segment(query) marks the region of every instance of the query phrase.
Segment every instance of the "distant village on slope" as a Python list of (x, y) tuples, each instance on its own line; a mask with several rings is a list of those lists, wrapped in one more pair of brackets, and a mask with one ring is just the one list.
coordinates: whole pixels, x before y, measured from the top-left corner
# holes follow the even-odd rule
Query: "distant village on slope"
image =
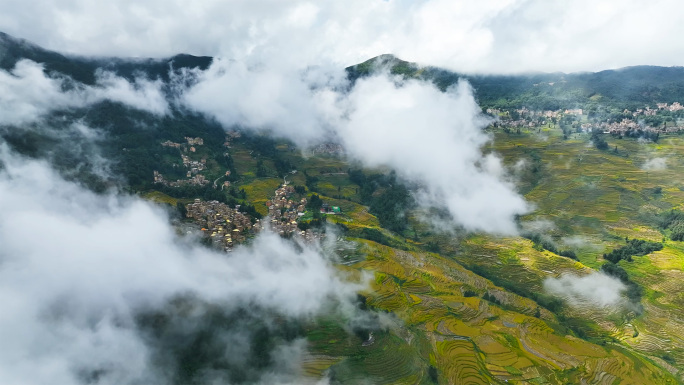
[[(624, 134), (630, 131), (639, 130), (650, 132), (672, 133), (684, 130), (684, 106), (677, 102), (671, 104), (665, 103), (657, 103), (655, 109), (647, 106), (633, 110), (625, 109), (622, 113), (607, 117), (597, 116), (592, 116), (592, 113), (582, 109), (548, 110), (543, 111), (524, 108), (508, 111), (504, 111), (497, 109), (487, 109), (486, 113), (497, 120), (492, 124), (515, 128), (535, 128), (558, 124), (562, 126), (566, 125), (575, 132), (615, 134)], [(650, 117), (663, 116), (662, 124), (653, 124)]]

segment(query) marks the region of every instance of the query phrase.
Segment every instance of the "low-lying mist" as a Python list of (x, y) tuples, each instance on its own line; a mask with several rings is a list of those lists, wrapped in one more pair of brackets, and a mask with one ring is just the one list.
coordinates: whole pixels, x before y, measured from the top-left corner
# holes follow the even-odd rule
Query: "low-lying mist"
[(177, 236), (165, 211), (135, 197), (93, 193), (60, 177), (46, 163), (13, 156), (3, 144), (0, 177), (0, 244), (0, 294), (5, 308), (0, 319), (0, 335), (4, 345), (0, 355), (0, 380), (3, 384), (76, 383), (123, 384), (211, 383), (217, 381), (231, 383), (300, 383), (297, 357), (307, 351), (301, 328), (319, 314), (338, 312), (343, 319), (355, 319), (354, 294), (363, 285), (347, 282), (333, 266), (331, 257), (321, 246), (296, 244), (265, 231), (248, 246), (239, 247), (229, 255), (214, 251)]
[(588, 275), (582, 276), (567, 274), (557, 278), (547, 278), (544, 282), (544, 289), (551, 294), (555, 295), (568, 301), (570, 305), (574, 306), (596, 308), (601, 308), (625, 306), (629, 303), (622, 294), (628, 289), (619, 279), (600, 272), (594, 272)]

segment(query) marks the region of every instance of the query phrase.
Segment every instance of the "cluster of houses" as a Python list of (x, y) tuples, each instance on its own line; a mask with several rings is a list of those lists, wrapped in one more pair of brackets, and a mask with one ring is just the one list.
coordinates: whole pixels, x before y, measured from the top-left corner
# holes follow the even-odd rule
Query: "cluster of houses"
[(205, 170), (206, 166), (206, 158), (202, 158), (200, 161), (192, 160), (186, 155), (181, 154), (182, 161), (184, 166), (188, 169), (187, 173), (187, 177), (191, 177), (193, 175), (197, 174), (201, 171)]
[[(582, 115), (583, 111), (582, 109), (567, 109), (563, 111), (559, 110), (554, 111), (550, 110), (531, 110), (525, 107), (514, 110), (522, 117), (560, 118), (563, 113), (567, 115)], [(506, 114), (502, 110), (489, 108), (485, 112), (490, 115), (499, 117)]]
[(678, 102), (675, 102), (670, 105), (666, 103), (657, 103), (657, 108), (660, 110), (666, 110), (672, 112), (681, 111), (679, 110), (684, 110), (684, 106), (682, 105)]
[[(548, 124), (549, 119), (557, 120), (564, 116), (572, 115), (579, 116), (584, 115), (585, 111), (579, 108), (552, 111), (548, 110), (542, 111), (530, 110), (524, 107), (520, 109), (516, 109), (517, 115), (515, 120), (511, 119), (509, 114), (502, 110), (489, 108), (485, 110), (490, 115), (501, 118), (505, 121), (505, 126), (514, 128), (519, 127), (527, 127), (531, 128), (541, 126)], [(679, 126), (663, 128), (645, 126), (632, 119), (624, 119), (619, 122), (587, 122), (580, 125), (584, 132), (590, 132), (597, 131), (605, 133), (620, 134), (635, 130), (639, 130), (653, 132), (676, 132), (684, 130), (684, 127)], [(643, 116), (654, 116), (663, 111), (675, 112), (684, 110), (684, 106), (677, 101), (671, 104), (665, 103), (657, 103), (657, 108), (646, 107), (637, 109), (633, 111), (625, 109), (622, 114), (634, 117)]]
[[(523, 107), (523, 108), (515, 110), (520, 117), (531, 118), (539, 117), (546, 118), (559, 118), (563, 115), (583, 115), (584, 111), (580, 108), (574, 109), (557, 110), (555, 111), (547, 110), (541, 111), (533, 110)], [(666, 111), (675, 112), (684, 110), (684, 106), (678, 102), (671, 103), (673, 104), (663, 103), (656, 103), (656, 108), (652, 108), (648, 106), (644, 108), (639, 108), (633, 111), (626, 109), (622, 112), (625, 114), (630, 114), (635, 117), (640, 115), (649, 116), (655, 116), (660, 111)], [(498, 117), (501, 117), (507, 114), (503, 111), (498, 109), (488, 108), (485, 113)]]
[(275, 196), (269, 201), (266, 204), (268, 208), (270, 221), (269, 225), (271, 230), (282, 236), (295, 236), (300, 238), (307, 242), (311, 242), (321, 238), (322, 234), (311, 229), (301, 230), (298, 226), (298, 218), (304, 216), (306, 209), (307, 199), (293, 200), (292, 197), (295, 191), (293, 187), (285, 183), (275, 191)]
[(167, 140), (161, 143), (161, 145), (165, 147), (169, 147), (174, 148), (181, 149), (181, 144), (179, 143), (173, 142), (169, 140)]
[(183, 144), (174, 142), (167, 140), (161, 143), (162, 146), (167, 147), (175, 148), (185, 152), (189, 151), (194, 153), (196, 150), (195, 146), (199, 146), (204, 144), (203, 139), (199, 137), (193, 138), (189, 137), (185, 137), (187, 144)]
[(237, 139), (241, 137), (241, 135), (240, 131), (235, 130), (231, 130), (226, 132), (226, 141), (231, 141), (229, 140)]
[(585, 123), (580, 126), (584, 132), (600, 132), (606, 134), (610, 134), (623, 135), (628, 132), (632, 131), (641, 130), (642, 132), (665, 133), (673, 133), (681, 131), (684, 127), (676, 126), (665, 127), (667, 128), (646, 126), (630, 119), (623, 119), (622, 121), (609, 123), (610, 122), (590, 123)]
[(185, 137), (185, 139), (189, 145), (193, 146), (194, 145), (203, 145), (204, 143), (202, 138), (200, 137), (193, 138), (189, 137)]
[(644, 109), (640, 109), (642, 108), (637, 109), (633, 112), (627, 109), (623, 110), (623, 114), (630, 114), (635, 117), (640, 115), (649, 116), (653, 116), (657, 115), (658, 111), (658, 109), (652, 109), (648, 106)]
[(226, 137), (223, 146), (229, 148), (231, 147), (231, 141), (235, 139), (237, 139), (241, 137), (241, 133), (240, 132), (235, 130), (231, 130), (226, 133)]
[(167, 147), (176, 148), (180, 150), (194, 152), (197, 150), (194, 146), (199, 146), (204, 144), (203, 138), (198, 137), (194, 138), (189, 137), (185, 137), (186, 143), (187, 141), (187, 146), (184, 144), (174, 142), (167, 140), (161, 143), (162, 146)]
[[(620, 122), (616, 122), (610, 123), (606, 122), (596, 123), (585, 123), (581, 125), (582, 130), (586, 132), (592, 132), (596, 131), (604, 133), (612, 133), (610, 134), (623, 133), (632, 130), (641, 129), (642, 127), (636, 122), (630, 119), (624, 119)], [(653, 128), (647, 128), (648, 130)]]
[(311, 149), (312, 154), (318, 154), (339, 155), (343, 155), (345, 151), (341, 144), (329, 142), (330, 143), (323, 143), (316, 146)]
[(260, 219), (253, 224), (248, 216), (240, 212), (238, 205), (234, 209), (223, 203), (216, 201), (203, 201), (199, 199), (195, 199), (194, 203), (186, 204), (186, 216), (192, 219), (201, 227), (201, 231), (211, 239), (214, 245), (222, 248), (226, 251), (231, 251), (234, 245), (244, 242), (247, 236), (254, 234), (262, 229)]
[(576, 110), (554, 111), (549, 110), (543, 111), (530, 110), (525, 107), (515, 110), (518, 115), (518, 119), (511, 119), (510, 116), (506, 119), (506, 113), (500, 110), (488, 108), (485, 112), (493, 116), (505, 119), (505, 125), (509, 127), (527, 127), (532, 128), (542, 126), (548, 123), (548, 119), (561, 117), (563, 113), (570, 115), (579, 113), (581, 116), (582, 110), (580, 109)]
[(189, 173), (190, 179), (181, 179), (174, 181), (170, 181), (166, 180), (162, 174), (155, 170), (153, 172), (154, 183), (159, 183), (173, 187), (178, 187), (186, 185), (194, 185), (203, 186), (211, 182), (203, 175), (199, 174), (192, 176), (191, 177)]
[(295, 191), (293, 186), (284, 184), (276, 190), (274, 198), (266, 203), (269, 213), (271, 230), (283, 236), (288, 236), (300, 232), (297, 223), (298, 217), (305, 215), (307, 200), (306, 198), (296, 201), (291, 198)]
[[(531, 110), (525, 107), (515, 110), (521, 118), (525, 118), (529, 121), (530, 118), (559, 118), (564, 115), (574, 115), (579, 116), (584, 115), (584, 110), (580, 108), (551, 111), (552, 110)], [(655, 108), (651, 109), (648, 105), (644, 108), (639, 108), (633, 111), (626, 109), (622, 112), (625, 114), (630, 114), (635, 117), (640, 115), (649, 116), (655, 116), (660, 111), (667, 111), (674, 112), (684, 110), (684, 106), (678, 102), (671, 103), (673, 104), (663, 103), (657, 103)], [(506, 112), (498, 109), (489, 108), (486, 109), (486, 113), (496, 117), (502, 117), (506, 116)]]
[[(181, 153), (182, 165), (187, 168), (186, 177), (189, 179), (181, 179), (174, 181), (167, 181), (162, 174), (155, 170), (153, 175), (154, 183), (161, 183), (173, 187), (178, 187), (186, 185), (196, 185), (203, 186), (211, 182), (199, 173), (206, 169), (206, 158), (202, 158), (201, 160), (193, 160), (187, 155)], [(193, 138), (189, 137), (185, 137), (187, 144), (176, 143), (168, 140), (161, 143), (162, 146), (176, 148), (184, 152), (195, 152), (196, 150), (194, 146), (199, 146), (204, 144), (203, 139), (199, 137)]]
[(184, 185), (194, 185), (203, 186), (209, 184), (210, 182), (211, 181), (207, 180), (205, 176), (200, 174), (197, 174), (188, 179), (184, 180), (178, 180), (174, 182), (170, 182), (168, 186), (174, 187), (178, 187)]
[(257, 220), (253, 223), (248, 216), (239, 211), (239, 205), (234, 208), (217, 201), (204, 201), (197, 199), (192, 203), (186, 205), (186, 217), (192, 219), (201, 229), (205, 236), (210, 238), (214, 246), (219, 247), (226, 251), (231, 251), (235, 245), (244, 242), (247, 238), (261, 231), (266, 227), (277, 234), (287, 237), (294, 236), (309, 242), (320, 239), (323, 235), (310, 229), (303, 231), (298, 228), (297, 223), (298, 218), (304, 214), (307, 201), (305, 197), (296, 201), (290, 198), (294, 193), (294, 188), (285, 184), (276, 190), (275, 195), (267, 204), (269, 211), (269, 222)]
[[(519, 127), (526, 127), (533, 128), (538, 126), (538, 122), (524, 119), (521, 119), (517, 120), (506, 121), (504, 126), (516, 128)], [(546, 123), (541, 123), (541, 125), (545, 124)]]
[(684, 106), (682, 106), (679, 102), (675, 102), (670, 105), (667, 103), (657, 103), (657, 108), (653, 109), (648, 106), (644, 108), (639, 108), (633, 111), (625, 109), (622, 114), (629, 115), (636, 117), (640, 115), (649, 116), (655, 116), (661, 111), (666, 111), (675, 112), (679, 111), (684, 110)]

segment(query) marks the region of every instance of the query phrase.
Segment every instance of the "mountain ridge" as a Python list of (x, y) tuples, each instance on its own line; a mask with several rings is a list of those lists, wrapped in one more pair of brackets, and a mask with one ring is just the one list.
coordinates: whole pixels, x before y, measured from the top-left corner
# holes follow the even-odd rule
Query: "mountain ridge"
[(634, 66), (595, 72), (511, 74), (487, 75), (460, 73), (432, 66), (422, 66), (399, 59), (392, 55), (385, 54), (346, 68), (352, 80), (369, 75), (375, 71), (386, 69), (393, 74), (430, 81), (444, 91), (460, 79), (468, 80), (476, 92), (478, 101), (483, 108), (498, 108), (505, 109), (526, 107), (534, 109), (551, 110), (573, 107), (596, 108), (600, 106), (606, 106), (618, 109), (642, 107), (646, 104), (684, 102), (684, 67)]
[(129, 58), (107, 57), (92, 57), (72, 55), (65, 55), (61, 53), (43, 48), (29, 41), (12, 36), (0, 31), (0, 68), (9, 71), (14, 67), (19, 60), (26, 59), (43, 64), (47, 73), (55, 72), (67, 75), (80, 82), (89, 85), (95, 84), (97, 70), (102, 69), (113, 72), (117, 75), (130, 80), (134, 78), (136, 73), (144, 73), (152, 79), (160, 78), (164, 81), (169, 81), (169, 69), (178, 70), (185, 68), (198, 68), (202, 70), (206, 70), (214, 59), (210, 56), (196, 56), (182, 53), (165, 58)]
[[(571, 107), (597, 108), (604, 105), (620, 110), (626, 108), (639, 108), (646, 104), (684, 102), (684, 67), (678, 66), (668, 67), (643, 65), (589, 72), (561, 72), (517, 74), (476, 74), (456, 72), (434, 66), (423, 66), (403, 60), (391, 54), (382, 54), (346, 68), (347, 74), (352, 81), (387, 67), (392, 74), (432, 81), (437, 87), (444, 90), (461, 79), (469, 80), (475, 91), (478, 101), (483, 108), (498, 108), (505, 109), (526, 107), (534, 109), (553, 110)], [(164, 58), (137, 58), (93, 57), (66, 55), (43, 48), (29, 41), (0, 32), (0, 68), (10, 71), (19, 59), (27, 59), (43, 64), (47, 73), (61, 73), (90, 86), (95, 83), (97, 69), (104, 69), (130, 80), (138, 73), (143, 73), (151, 79), (169, 80), (169, 69), (197, 68), (205, 71), (215, 59), (209, 56), (196, 56), (182, 53)]]

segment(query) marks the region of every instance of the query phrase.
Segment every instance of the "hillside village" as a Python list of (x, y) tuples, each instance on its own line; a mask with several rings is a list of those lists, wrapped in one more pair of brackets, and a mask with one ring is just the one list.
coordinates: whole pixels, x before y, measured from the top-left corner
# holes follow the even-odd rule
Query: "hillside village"
[(185, 185), (193, 185), (202, 186), (206, 185), (210, 182), (205, 176), (199, 173), (206, 169), (206, 163), (207, 159), (203, 157), (199, 160), (192, 160), (185, 152), (195, 153), (198, 149), (194, 146), (203, 146), (204, 140), (199, 137), (193, 138), (189, 137), (185, 137), (186, 143), (183, 144), (174, 142), (168, 140), (161, 143), (163, 147), (175, 148), (179, 150), (183, 166), (187, 169), (186, 176), (187, 179), (179, 179), (175, 181), (169, 181), (158, 171), (153, 171), (153, 178), (154, 182), (173, 187), (179, 187)]
[(268, 214), (271, 219), (270, 226), (273, 231), (283, 236), (289, 236), (298, 232), (297, 221), (299, 217), (303, 215), (306, 210), (305, 206), (307, 202), (306, 198), (303, 198), (299, 201), (294, 201), (290, 198), (294, 192), (294, 187), (290, 185), (284, 184), (276, 190), (274, 198), (267, 202)]
[(225, 204), (214, 200), (207, 202), (199, 199), (195, 199), (194, 203), (186, 204), (186, 217), (191, 219), (199, 225), (204, 235), (210, 238), (213, 245), (220, 247), (226, 251), (231, 251), (234, 245), (245, 242), (244, 241), (250, 236), (262, 230), (261, 221), (257, 218), (253, 224), (248, 216), (239, 211), (239, 206), (232, 208)]
[(294, 186), (285, 183), (275, 191), (275, 195), (267, 204), (270, 221), (269, 225), (270, 230), (282, 236), (289, 237), (294, 236), (309, 242), (319, 239), (324, 235), (320, 232), (312, 229), (301, 230), (299, 226), (300, 219), (305, 215), (306, 211), (307, 199), (304, 197), (298, 200), (292, 199), (295, 192)]
[[(654, 133), (673, 133), (684, 131), (684, 123), (682, 113), (684, 106), (678, 102), (670, 103), (657, 103), (654, 109), (649, 106), (632, 110), (624, 109), (621, 114), (611, 114), (614, 116), (600, 117), (581, 108), (560, 110), (531, 110), (524, 107), (510, 111), (505, 111), (488, 107), (485, 112), (497, 119), (492, 125), (514, 128), (539, 128), (556, 124), (565, 125), (573, 132), (579, 132), (591, 133), (595, 132), (618, 135), (624, 135), (637, 130)], [(647, 117), (662, 117), (663, 124), (653, 124), (654, 119)]]
[(263, 220), (257, 219), (252, 219), (247, 215), (239, 211), (240, 205), (232, 208), (226, 204), (216, 201), (204, 201), (197, 199), (192, 203), (186, 205), (186, 218), (190, 219), (200, 226), (204, 236), (211, 240), (211, 244), (228, 252), (232, 251), (235, 245), (243, 243), (250, 237), (265, 229), (286, 237), (297, 237), (307, 242), (311, 242), (321, 238), (323, 234), (312, 229), (301, 230), (298, 225), (298, 219), (305, 215), (307, 199), (292, 200), (292, 196), (295, 192), (294, 187), (288, 184), (284, 184), (276, 190), (273, 198), (267, 202), (269, 213), (267, 218)]

